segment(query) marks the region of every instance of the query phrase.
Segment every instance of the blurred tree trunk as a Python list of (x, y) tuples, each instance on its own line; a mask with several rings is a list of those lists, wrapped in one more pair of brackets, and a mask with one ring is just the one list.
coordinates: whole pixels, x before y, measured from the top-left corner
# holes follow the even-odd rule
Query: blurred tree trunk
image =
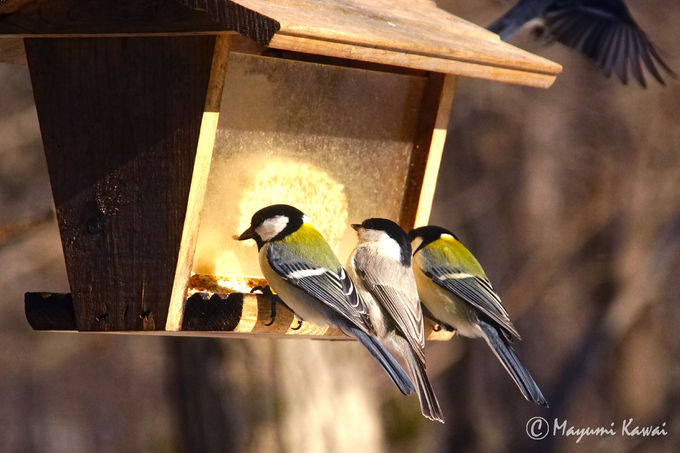
[(174, 402), (177, 440), (182, 453), (211, 453), (237, 451), (235, 447), (237, 438), (235, 411), (227, 411), (223, 404), (222, 393), (226, 391), (219, 379), (219, 370), (222, 364), (224, 355), (219, 341), (211, 338), (167, 338), (167, 346), (169, 359), (169, 386), (170, 400)]
[(230, 340), (170, 338), (168, 342), (170, 399), (174, 402), (177, 437), (181, 453), (204, 453), (238, 451), (317, 452), (363, 451), (382, 452), (384, 447), (383, 433), (375, 387), (379, 380), (369, 379), (368, 373), (381, 373), (377, 365), (367, 362), (367, 355), (356, 342), (336, 342), (293, 340)]
[[(379, 400), (374, 389), (378, 383), (392, 383), (379, 366), (368, 359), (368, 355), (357, 342), (303, 341), (279, 341), (273, 345), (276, 367), (276, 387), (283, 402), (282, 418), (280, 427), (283, 452), (382, 452), (385, 445), (379, 411)], [(389, 391), (399, 392), (389, 386)], [(371, 374), (379, 379), (370, 379)]]

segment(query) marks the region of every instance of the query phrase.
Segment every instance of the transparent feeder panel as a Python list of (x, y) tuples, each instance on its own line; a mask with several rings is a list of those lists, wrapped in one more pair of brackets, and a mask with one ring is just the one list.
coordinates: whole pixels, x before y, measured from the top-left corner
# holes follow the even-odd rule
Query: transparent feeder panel
[(425, 85), (425, 77), (365, 70), (233, 53), (229, 60), (214, 151), (194, 263), (194, 272), (237, 277), (261, 276), (254, 240), (239, 242), (233, 239), (250, 225), (251, 216), (260, 208), (277, 203), (286, 203), (297, 207), (306, 213), (332, 246), (343, 264), (356, 243), (356, 233), (349, 225), (370, 217), (399, 218), (420, 107)]

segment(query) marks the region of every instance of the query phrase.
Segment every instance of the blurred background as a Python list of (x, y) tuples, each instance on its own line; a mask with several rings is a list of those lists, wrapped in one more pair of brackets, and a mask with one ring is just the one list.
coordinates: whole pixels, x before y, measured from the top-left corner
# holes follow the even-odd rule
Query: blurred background
[[(651, 81), (647, 90), (605, 79), (588, 61), (558, 44), (547, 46), (524, 33), (512, 42), (564, 65), (564, 71), (548, 91), (460, 78), (431, 221), (451, 228), (480, 259), (524, 339), (516, 349), (551, 403), (547, 411), (525, 401), (484, 343), (461, 338), (427, 345), (428, 369), (448, 421), (444, 426), (421, 418), (416, 397), (403, 398), (358, 345), (350, 342), (182, 339), (106, 335), (35, 333), (26, 323), (22, 304), (24, 291), (69, 291), (27, 66), (0, 64), (0, 348), (0, 452), (97, 452), (340, 451), (410, 452), (581, 451), (677, 452), (680, 412), (680, 81), (671, 79), (665, 88)], [(667, 437), (586, 437), (578, 445), (573, 437), (552, 437), (533, 442), (525, 432), (526, 421), (535, 416), (568, 421), (569, 427), (599, 427), (633, 417), (635, 425), (666, 425)], [(677, 72), (680, 67), (680, 3), (657, 0), (629, 0), (631, 11)], [(510, 2), (487, 0), (439, 0), (441, 8), (484, 26), (508, 9)]]

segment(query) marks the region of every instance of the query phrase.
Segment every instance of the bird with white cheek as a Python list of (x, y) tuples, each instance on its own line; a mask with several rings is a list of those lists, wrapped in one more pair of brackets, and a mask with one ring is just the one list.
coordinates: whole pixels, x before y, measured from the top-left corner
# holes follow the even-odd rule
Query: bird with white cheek
[(311, 321), (321, 327), (332, 325), (358, 340), (380, 364), (403, 394), (410, 394), (414, 389), (413, 384), (404, 370), (394, 358), (374, 336), (374, 331), (368, 318), (368, 309), (356, 293), (354, 285), (329, 245), (303, 212), (290, 205), (278, 204), (263, 208), (253, 215), (250, 227), (239, 236), (238, 240), (254, 239), (258, 245), (260, 267), (268, 283), (284, 302), (301, 319)]
[(548, 403), (531, 375), (520, 361), (511, 345), (513, 339), (520, 339), (519, 334), (510, 320), (508, 314), (478, 261), (472, 254), (450, 231), (438, 226), (427, 226), (413, 229), (408, 236), (414, 250), (413, 257), (413, 266), (419, 294), (423, 304), (438, 323), (455, 328), (462, 336), (484, 339), (507, 371), (526, 399), (547, 407)]
[(347, 267), (350, 276), (355, 283), (360, 296), (368, 308), (368, 315), (378, 337), (385, 346), (396, 355), (402, 357), (411, 375), (419, 398), (422, 414), (429, 419), (444, 422), (443, 414), (425, 370), (423, 315), (411, 266), (411, 247), (406, 235), (400, 226), (390, 220), (379, 218), (372, 218), (351, 226), (358, 232), (358, 244), (350, 256)]

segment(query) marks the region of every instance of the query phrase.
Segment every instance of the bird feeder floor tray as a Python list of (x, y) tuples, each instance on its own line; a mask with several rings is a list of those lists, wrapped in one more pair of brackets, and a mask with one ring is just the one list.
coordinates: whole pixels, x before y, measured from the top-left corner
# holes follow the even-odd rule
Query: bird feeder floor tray
[[(268, 337), (285, 338), (305, 338), (331, 340), (350, 340), (339, 329), (332, 327), (321, 327), (306, 321), (301, 323), (289, 309), (281, 303), (276, 295), (251, 293), (254, 288), (266, 286), (266, 280), (259, 278), (222, 277), (203, 274), (195, 274), (191, 277), (181, 330), (177, 331), (142, 330), (136, 331), (104, 331), (110, 333), (236, 338)], [(27, 318), (32, 329), (44, 331), (78, 331), (71, 294), (65, 294), (41, 292), (30, 292), (25, 294), (25, 309)], [(426, 320), (425, 327), (427, 340), (449, 340), (455, 333), (444, 330), (435, 331), (433, 324)], [(107, 314), (103, 313), (97, 317), (102, 322), (106, 322)], [(143, 319), (150, 313), (136, 314)], [(276, 312), (276, 317), (272, 321), (272, 307)]]

